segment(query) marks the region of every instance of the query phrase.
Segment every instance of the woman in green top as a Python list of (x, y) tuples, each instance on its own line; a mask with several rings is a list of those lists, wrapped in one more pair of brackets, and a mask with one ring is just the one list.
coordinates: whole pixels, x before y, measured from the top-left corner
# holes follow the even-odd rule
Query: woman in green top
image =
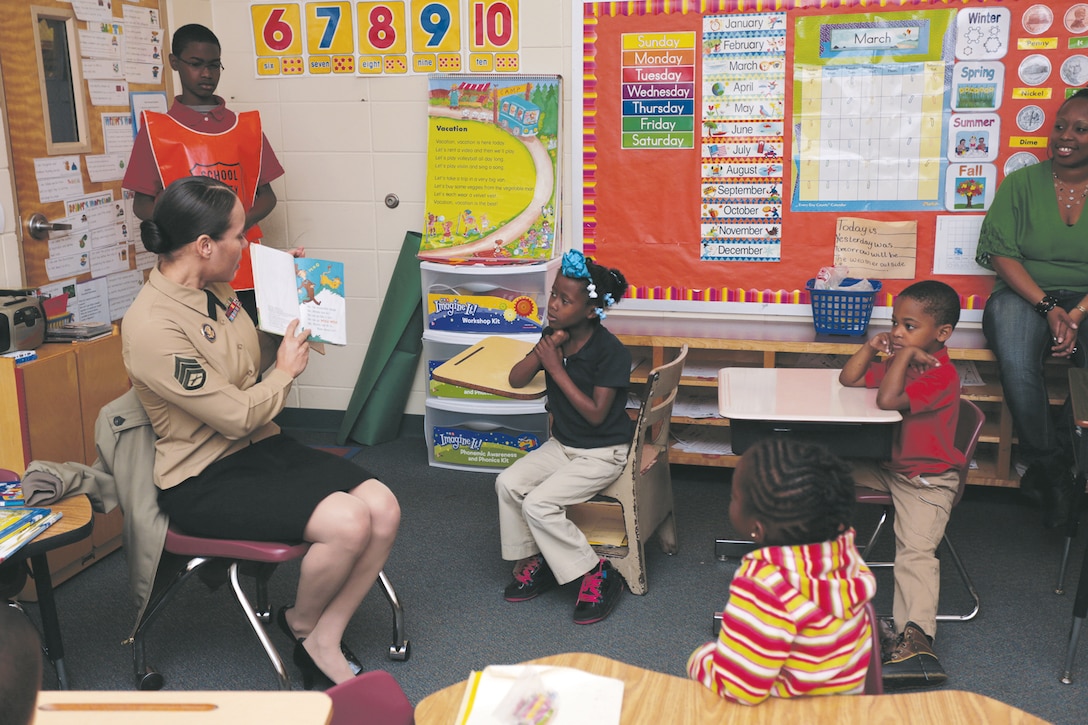
[(1077, 351), (1088, 346), (1079, 329), (1088, 315), (1088, 214), (1083, 214), (1088, 196), (1088, 89), (1082, 89), (1065, 101), (1058, 110), (1049, 138), (1050, 160), (1010, 173), (997, 191), (981, 229), (976, 261), (998, 275), (984, 312), (982, 330), (999, 361), (1004, 392), (1018, 435), (1020, 463), (1027, 467), (1020, 480), (1023, 492), (1043, 505), (1045, 526), (1053, 527), (1065, 522), (1074, 499), (1068, 429), (1052, 417), (1043, 375), (1044, 356), (1070, 358), (1083, 368), (1087, 356)]

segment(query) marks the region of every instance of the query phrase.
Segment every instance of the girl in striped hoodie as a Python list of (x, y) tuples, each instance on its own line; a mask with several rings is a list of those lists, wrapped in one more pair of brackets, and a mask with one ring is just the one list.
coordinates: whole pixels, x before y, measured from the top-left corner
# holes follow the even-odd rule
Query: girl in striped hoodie
[(730, 521), (737, 531), (747, 533), (759, 547), (744, 557), (732, 581), (718, 639), (697, 649), (688, 660), (688, 675), (729, 700), (755, 705), (770, 697), (862, 693), (871, 653), (871, 627), (864, 608), (877, 589), (874, 577), (856, 549), (850, 519), (855, 493), (848, 466), (822, 447), (779, 438), (769, 438), (751, 447), (740, 459), (733, 475)]

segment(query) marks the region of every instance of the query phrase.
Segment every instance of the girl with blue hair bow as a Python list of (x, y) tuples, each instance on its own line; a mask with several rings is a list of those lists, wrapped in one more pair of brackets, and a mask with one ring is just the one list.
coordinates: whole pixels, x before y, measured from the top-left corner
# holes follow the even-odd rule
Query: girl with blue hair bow
[(525, 602), (554, 587), (582, 578), (574, 614), (575, 624), (590, 624), (604, 619), (613, 610), (623, 590), (623, 580), (606, 559), (599, 558), (580, 529), (567, 519), (566, 506), (587, 501), (614, 481), (624, 469), (633, 429), (626, 407), (631, 361), (630, 352), (601, 323), (608, 309), (622, 298), (628, 286), (622, 273), (589, 260), (578, 250), (567, 251), (550, 293), (547, 311), (549, 325), (532, 351), (511, 369), (508, 380), (513, 387), (525, 387), (541, 369), (545, 372), (548, 409), (552, 417), (551, 437), (541, 446), (522, 457), (496, 477), (502, 558), (516, 562), (512, 580), (503, 593), (506, 601)]

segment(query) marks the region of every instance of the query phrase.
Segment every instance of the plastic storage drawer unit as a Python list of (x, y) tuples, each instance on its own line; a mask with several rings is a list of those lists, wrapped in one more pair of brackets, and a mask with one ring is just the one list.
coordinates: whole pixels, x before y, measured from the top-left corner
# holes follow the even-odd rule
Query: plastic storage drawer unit
[(530, 451), (540, 446), (548, 437), (548, 417), (543, 401), (486, 402), (433, 398), (426, 401), (425, 424), (430, 440), (428, 451), (430, 465), (438, 467), (493, 472), (507, 467)]
[(539, 334), (545, 323), (547, 300), (560, 260), (540, 264), (496, 266), (472, 265), (452, 265), (424, 262), (420, 264), (423, 301), (426, 312), (426, 330), (437, 330), (484, 335)]

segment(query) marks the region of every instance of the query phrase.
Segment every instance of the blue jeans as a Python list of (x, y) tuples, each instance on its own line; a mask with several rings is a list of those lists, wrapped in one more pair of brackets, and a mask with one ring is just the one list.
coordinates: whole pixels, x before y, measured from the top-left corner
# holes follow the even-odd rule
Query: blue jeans
[[(983, 330), (990, 348), (998, 359), (1005, 400), (1009, 407), (1018, 438), (1019, 460), (1024, 464), (1062, 462), (1071, 450), (1070, 430), (1056, 420), (1049, 404), (1044, 380), (1043, 363), (1051, 344), (1051, 332), (1046, 319), (1034, 310), (1034, 306), (1008, 287), (989, 296), (983, 315)], [(1086, 367), (1088, 343), (1088, 323), (1078, 329), (1078, 352), (1071, 358), (1074, 365)], [(1073, 309), (1084, 297), (1084, 293), (1065, 290), (1053, 290), (1046, 293), (1058, 298), (1060, 306), (1067, 310)]]

